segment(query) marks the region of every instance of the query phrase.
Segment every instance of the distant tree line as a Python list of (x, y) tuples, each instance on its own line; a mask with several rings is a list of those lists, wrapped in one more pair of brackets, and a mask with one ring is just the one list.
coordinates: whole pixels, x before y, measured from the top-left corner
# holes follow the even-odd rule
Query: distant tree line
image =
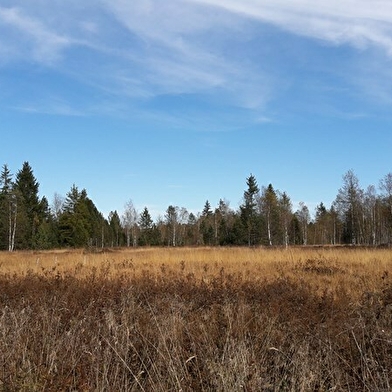
[(237, 210), (231, 209), (228, 201), (221, 199), (214, 208), (207, 199), (201, 212), (195, 214), (182, 207), (169, 205), (163, 217), (153, 220), (147, 207), (140, 212), (136, 210), (131, 200), (126, 203), (121, 216), (114, 210), (105, 218), (87, 194), (86, 190), (73, 185), (65, 197), (56, 193), (50, 206), (46, 197), (39, 198), (39, 184), (28, 162), (24, 162), (22, 168), (13, 176), (5, 163), (2, 167), (0, 178), (0, 249), (12, 251), (16, 249), (45, 249), (69, 247), (92, 247), (96, 248), (134, 246), (258, 246), (321, 245), (332, 244), (373, 245), (392, 245), (392, 172), (380, 180), (378, 188), (372, 185), (363, 190), (358, 179), (352, 169), (343, 176), (343, 182), (332, 205), (328, 208), (321, 201), (312, 217), (305, 203), (300, 202), (298, 210), (294, 211), (288, 194), (275, 189), (272, 184), (260, 188), (254, 175), (247, 177), (241, 205)]

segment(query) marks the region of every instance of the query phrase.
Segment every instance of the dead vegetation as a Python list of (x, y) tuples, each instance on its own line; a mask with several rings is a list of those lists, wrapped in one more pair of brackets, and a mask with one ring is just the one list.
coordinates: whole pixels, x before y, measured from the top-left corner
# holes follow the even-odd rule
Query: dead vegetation
[(0, 254), (0, 391), (235, 391), (386, 391), (392, 388), (392, 291), (391, 278), (392, 252), (384, 249), (292, 249), (182, 248), (178, 249), (141, 249), (126, 251), (95, 253), (78, 252), (4, 253)]

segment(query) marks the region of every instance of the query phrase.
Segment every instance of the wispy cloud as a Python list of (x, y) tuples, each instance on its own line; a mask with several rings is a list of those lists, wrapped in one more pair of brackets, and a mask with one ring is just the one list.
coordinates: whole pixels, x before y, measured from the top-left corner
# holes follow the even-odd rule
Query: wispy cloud
[[(112, 12), (119, 24), (125, 27), (129, 33), (138, 38), (142, 56), (141, 65), (146, 69), (145, 80), (157, 94), (198, 92), (208, 89), (222, 87), (228, 84), (229, 80), (235, 79), (239, 70), (237, 65), (223, 56), (210, 45), (204, 36), (209, 31), (216, 20), (203, 13), (203, 7), (193, 6), (177, 0), (169, 3), (151, 2), (129, 2), (121, 0), (105, 2), (106, 7)], [(128, 50), (125, 46), (122, 50)]]
[(102, 0), (98, 12), (92, 8), (97, 5), (85, 1), (86, 14), (81, 14), (73, 2), (62, 10), (48, 2), (45, 13), (39, 12), (22, 2), (11, 8), (1, 7), (0, 18), (6, 26), (1, 29), (4, 33), (0, 43), (2, 53), (13, 51), (13, 57), (9, 54), (3, 57), (15, 58), (19, 61), (31, 61), (57, 68), (59, 72), (111, 95), (116, 99), (132, 101), (149, 99), (169, 94), (221, 94), (229, 104), (252, 109), (261, 108), (270, 98), (271, 91), (270, 78), (261, 70), (227, 55), (221, 48), (221, 42), (228, 32), (218, 32), (223, 27), (235, 30), (240, 23), (235, 23), (219, 13), (206, 15), (204, 6), (189, 4), (179, 0), (168, 3), (146, 1), (138, 2), (128, 2), (121, 0), (108, 1)]
[[(267, 26), (276, 28), (289, 35), (322, 42), (332, 46), (350, 46), (360, 53), (375, 48), (385, 57), (392, 56), (392, 5), (389, 1), (341, 0), (317, 1), (303, 0), (174, 0), (167, 2), (152, 0), (129, 1), (125, 0), (93, 0), (61, 2), (40, 1), (40, 6), (20, 0), (14, 0), (11, 7), (0, 6), (0, 64), (6, 65), (11, 61), (24, 61), (50, 67), (62, 75), (97, 92), (94, 105), (101, 101), (103, 111), (109, 100), (112, 112), (120, 111), (147, 110), (158, 116), (158, 111), (142, 104), (166, 96), (196, 95), (216, 104), (210, 110), (217, 110), (217, 103), (242, 110), (242, 121), (253, 111), (253, 123), (263, 123), (275, 120), (268, 111), (269, 104), (286, 93), (295, 82), (288, 65), (275, 62), (286, 61), (284, 57), (270, 58), (270, 52), (280, 53), (279, 41), (270, 44), (268, 36), (260, 33)], [(366, 80), (382, 95), (383, 79), (388, 72), (382, 70), (387, 60), (368, 71), (354, 63), (359, 57), (347, 61), (339, 70), (330, 68), (328, 72), (337, 74), (349, 87), (353, 86), (361, 92), (366, 92)], [(182, 111), (183, 121), (191, 123), (199, 115), (188, 110)], [(47, 111), (73, 114), (73, 110), (58, 110), (52, 106)], [(91, 103), (86, 102), (84, 110), (80, 104), (80, 112), (91, 110)], [(35, 108), (37, 106), (18, 103), (15, 107)], [(171, 116), (173, 121), (178, 113), (165, 113), (166, 119)], [(63, 96), (63, 106), (71, 109), (71, 105)], [(351, 74), (354, 69), (358, 73), (356, 77)], [(230, 123), (230, 113), (225, 122)], [(40, 106), (37, 110), (46, 110)]]
[(288, 0), (264, 0), (260, 1), (250, 0), (186, 0), (192, 3), (197, 3), (220, 8), (250, 18), (270, 23), (288, 31), (305, 36), (325, 40), (337, 44), (347, 43), (360, 47), (375, 44), (383, 48), (392, 56), (392, 41), (391, 37), (392, 27), (392, 3), (384, 0), (367, 1), (363, 0), (332, 0), (324, 1), (300, 0), (295, 2)]
[[(57, 59), (63, 49), (67, 47), (71, 44), (71, 40), (66, 36), (60, 35), (53, 31), (50, 31), (41, 21), (29, 16), (25, 12), (18, 8), (8, 8), (0, 7), (0, 20), (3, 25), (3, 37), (3, 45), (9, 50), (7, 52), (16, 54), (17, 49), (24, 55), (28, 56), (29, 52), (34, 59), (41, 62), (49, 63)], [(4, 39), (9, 34), (9, 41), (5, 46)], [(4, 25), (10, 26), (4, 33)], [(15, 49), (9, 47), (14, 44)]]
[(30, 103), (23, 106), (11, 106), (10, 109), (32, 114), (41, 114), (59, 116), (76, 116), (78, 117), (86, 115), (86, 111), (81, 111), (75, 108), (71, 107), (68, 103), (64, 102), (55, 102), (51, 101), (51, 102), (36, 104)]

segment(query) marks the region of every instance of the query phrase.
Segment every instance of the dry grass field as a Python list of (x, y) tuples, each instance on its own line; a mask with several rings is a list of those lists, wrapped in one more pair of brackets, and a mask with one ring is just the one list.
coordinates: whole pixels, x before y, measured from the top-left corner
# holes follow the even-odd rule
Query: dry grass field
[(81, 250), (67, 251), (0, 253), (0, 391), (387, 391), (392, 389), (392, 251), (388, 249), (342, 248), (145, 248), (101, 251), (94, 253)]

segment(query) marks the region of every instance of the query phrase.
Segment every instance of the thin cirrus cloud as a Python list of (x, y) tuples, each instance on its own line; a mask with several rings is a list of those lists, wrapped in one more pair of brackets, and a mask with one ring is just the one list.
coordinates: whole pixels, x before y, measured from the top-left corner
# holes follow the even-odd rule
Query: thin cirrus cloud
[[(204, 12), (204, 7), (197, 6), (178, 1), (173, 1), (169, 3), (153, 2), (127, 2), (122, 0), (106, 2), (105, 5), (120, 25), (127, 29), (130, 34), (137, 37), (142, 43), (143, 58), (141, 64), (145, 71), (143, 76), (146, 84), (150, 86), (154, 94), (169, 94), (204, 93), (216, 89), (227, 89), (234, 79), (237, 84), (237, 93), (244, 94), (244, 90), (248, 87), (242, 75), (246, 73), (242, 64), (237, 61), (222, 54), (216, 48), (210, 45), (206, 36), (220, 25), (228, 23), (223, 17), (214, 15), (210, 16)], [(123, 50), (129, 50), (124, 46)]]
[[(21, 61), (37, 63), (101, 93), (106, 104), (109, 96), (118, 103), (111, 106), (122, 108), (143, 101), (152, 101), (162, 96), (200, 95), (210, 102), (236, 107), (254, 112), (253, 120), (270, 117), (266, 110), (270, 102), (282, 95), (292, 82), (293, 76), (266, 56), (260, 56), (261, 49), (254, 44), (259, 38), (261, 47), (270, 44), (258, 36), (260, 26), (271, 26), (286, 34), (338, 46), (347, 45), (359, 51), (371, 48), (381, 49), (382, 55), (392, 56), (392, 5), (389, 1), (335, 0), (316, 2), (308, 0), (291, 1), (282, 0), (175, 0), (168, 2), (149, 0), (132, 1), (116, 0), (54, 2), (42, 0), (32, 5), (22, 0), (15, 0), (8, 6), (0, 6), (0, 65), (7, 66), (9, 62)], [(382, 91), (384, 84), (364, 62), (359, 65), (347, 63), (338, 71), (329, 68), (328, 72), (338, 72), (348, 85), (381, 97), (387, 93)], [(13, 106), (33, 108), (32, 104), (24, 102)], [(373, 67), (382, 68), (379, 61), (373, 61)], [(63, 113), (84, 111), (78, 108)], [(95, 102), (88, 107), (99, 107), (99, 103)], [(67, 97), (60, 97), (66, 105)], [(273, 47), (274, 52), (279, 52), (279, 47)], [(61, 92), (50, 92), (55, 95)]]
[(292, 1), (286, 0), (264, 0), (260, 1), (254, 0), (187, 0), (191, 2), (219, 8), (251, 18), (270, 23), (293, 33), (313, 38), (325, 40), (335, 44), (346, 43), (361, 47), (373, 44), (380, 46), (392, 55), (392, 42), (391, 38), (392, 26), (392, 5), (391, 1), (341, 0), (315, 1), (307, 0)]
[[(219, 51), (220, 41), (210, 45), (205, 37), (221, 27), (236, 29), (231, 18), (219, 13), (205, 16), (205, 7), (174, 1), (170, 3), (149, 2), (101, 1), (99, 12), (94, 9), (95, 4), (85, 2), (86, 15), (79, 14), (80, 9), (72, 3), (62, 10), (58, 3), (52, 6), (49, 2), (38, 11), (21, 2), (10, 8), (0, 7), (3, 35), (1, 42), (3, 55), (9, 50), (3, 61), (32, 61), (51, 68), (80, 82), (99, 89), (120, 99), (150, 99), (164, 95), (224, 93), (221, 98), (231, 104), (252, 109), (260, 107), (269, 99), (270, 79), (263, 71), (250, 64), (246, 65)], [(78, 57), (73, 57), (72, 50), (78, 50)], [(225, 35), (221, 31), (217, 41)]]
[(71, 40), (67, 37), (61, 35), (49, 30), (41, 21), (31, 17), (18, 8), (0, 8), (0, 17), (3, 27), (9, 34), (9, 41), (4, 43), (5, 33), (3, 36), (3, 50), (7, 49), (9, 55), (32, 57), (34, 60), (45, 63), (49, 63), (58, 59), (58, 57), (64, 49), (72, 44)]

